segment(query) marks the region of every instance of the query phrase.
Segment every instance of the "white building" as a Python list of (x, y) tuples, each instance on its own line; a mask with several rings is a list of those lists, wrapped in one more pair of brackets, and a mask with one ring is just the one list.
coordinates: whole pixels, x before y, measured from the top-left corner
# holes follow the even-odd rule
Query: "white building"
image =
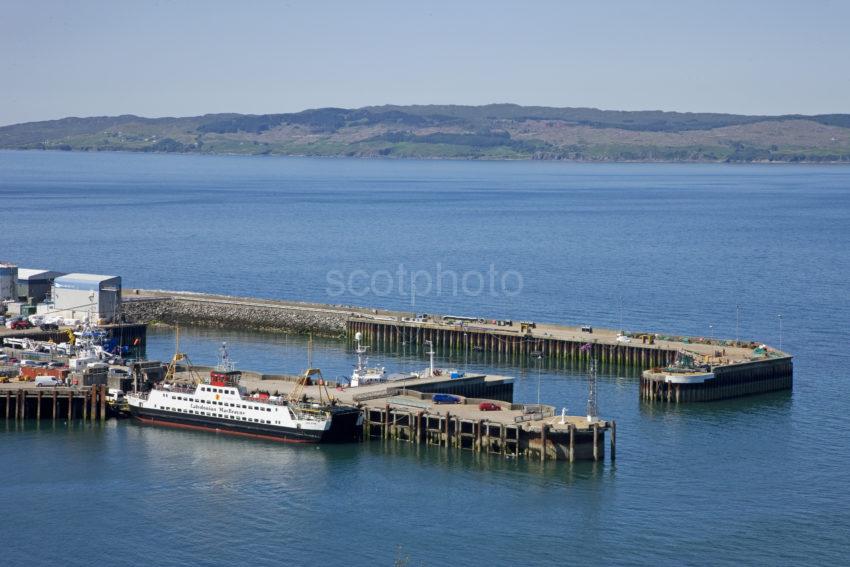
[(51, 309), (52, 314), (68, 319), (89, 320), (93, 322), (105, 321), (110, 322), (114, 320), (119, 312), (121, 299), (121, 278), (118, 276), (73, 273), (55, 278), (52, 289), (52, 297), (53, 303)]

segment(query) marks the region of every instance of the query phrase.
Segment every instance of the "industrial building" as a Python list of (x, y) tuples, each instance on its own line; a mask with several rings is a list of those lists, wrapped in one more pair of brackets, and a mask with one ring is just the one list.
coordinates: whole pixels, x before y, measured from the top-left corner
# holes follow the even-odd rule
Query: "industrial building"
[(115, 276), (75, 273), (55, 277), (52, 288), (52, 305), (49, 313), (69, 319), (76, 319), (82, 321), (89, 320), (93, 322), (110, 322), (115, 320), (120, 310), (121, 294), (121, 276)]
[(17, 300), (17, 289), (18, 267), (13, 264), (2, 262), (0, 262), (0, 301), (8, 300)]
[(44, 302), (50, 295), (54, 280), (58, 277), (63, 276), (63, 272), (38, 269), (19, 268), (17, 275), (17, 298), (19, 301), (33, 305)]

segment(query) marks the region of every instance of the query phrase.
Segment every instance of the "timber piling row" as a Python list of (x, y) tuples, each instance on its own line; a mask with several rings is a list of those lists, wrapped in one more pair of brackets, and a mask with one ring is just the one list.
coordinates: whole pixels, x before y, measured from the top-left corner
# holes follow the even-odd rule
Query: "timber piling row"
[(107, 417), (107, 389), (105, 384), (96, 386), (76, 388), (54, 388), (48, 389), (34, 388), (0, 389), (0, 413), (6, 420), (22, 421), (26, 419), (47, 420), (67, 420), (80, 419), (84, 421), (104, 421)]
[(605, 452), (605, 431), (610, 433), (610, 457), (612, 461), (616, 459), (616, 422), (600, 421), (579, 427), (571, 423), (561, 426), (544, 422), (536, 424), (532, 427), (524, 427), (520, 424), (484, 419), (472, 419), (454, 415), (449, 411), (438, 413), (386, 405), (382, 407), (364, 407), (363, 439), (378, 439), (422, 445), (427, 445), (516, 458), (523, 457), (534, 460), (564, 460), (572, 462), (579, 460), (603, 461)]
[(653, 345), (590, 343), (592, 348), (581, 350), (588, 340), (571, 340), (549, 337), (538, 337), (516, 332), (464, 327), (454, 328), (399, 321), (385, 321), (351, 318), (348, 322), (348, 333), (350, 337), (359, 332), (363, 334), (364, 340), (378, 349), (393, 349), (403, 345), (423, 345), (428, 340), (438, 349), (453, 352), (475, 351), (495, 353), (509, 357), (526, 357), (539, 353), (541, 357), (581, 362), (594, 358), (603, 364), (616, 364), (646, 368), (671, 364), (677, 351)]

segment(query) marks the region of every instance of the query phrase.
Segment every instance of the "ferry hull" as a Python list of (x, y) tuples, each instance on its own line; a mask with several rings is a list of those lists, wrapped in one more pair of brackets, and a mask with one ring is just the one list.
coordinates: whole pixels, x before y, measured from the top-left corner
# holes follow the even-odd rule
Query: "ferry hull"
[(135, 419), (144, 424), (218, 433), (251, 438), (290, 443), (341, 443), (357, 441), (360, 437), (360, 411), (354, 408), (334, 410), (330, 429), (324, 430), (295, 429), (265, 424), (234, 422), (201, 416), (178, 414), (171, 412), (139, 407), (130, 405), (130, 413)]

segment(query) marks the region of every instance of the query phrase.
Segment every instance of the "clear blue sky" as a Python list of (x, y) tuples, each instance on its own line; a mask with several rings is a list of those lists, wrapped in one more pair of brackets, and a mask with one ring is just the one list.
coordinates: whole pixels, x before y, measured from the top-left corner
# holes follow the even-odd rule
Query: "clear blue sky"
[(80, 1), (49, 1), (4, 2), (0, 23), (0, 124), (65, 117), (130, 113), (148, 116), (177, 116), (221, 112), (272, 113), (327, 106), (353, 107), (376, 104), (513, 102), (528, 105), (727, 112), (757, 114), (850, 112), (850, 1), (710, 1), (484, 2), (252, 1)]

